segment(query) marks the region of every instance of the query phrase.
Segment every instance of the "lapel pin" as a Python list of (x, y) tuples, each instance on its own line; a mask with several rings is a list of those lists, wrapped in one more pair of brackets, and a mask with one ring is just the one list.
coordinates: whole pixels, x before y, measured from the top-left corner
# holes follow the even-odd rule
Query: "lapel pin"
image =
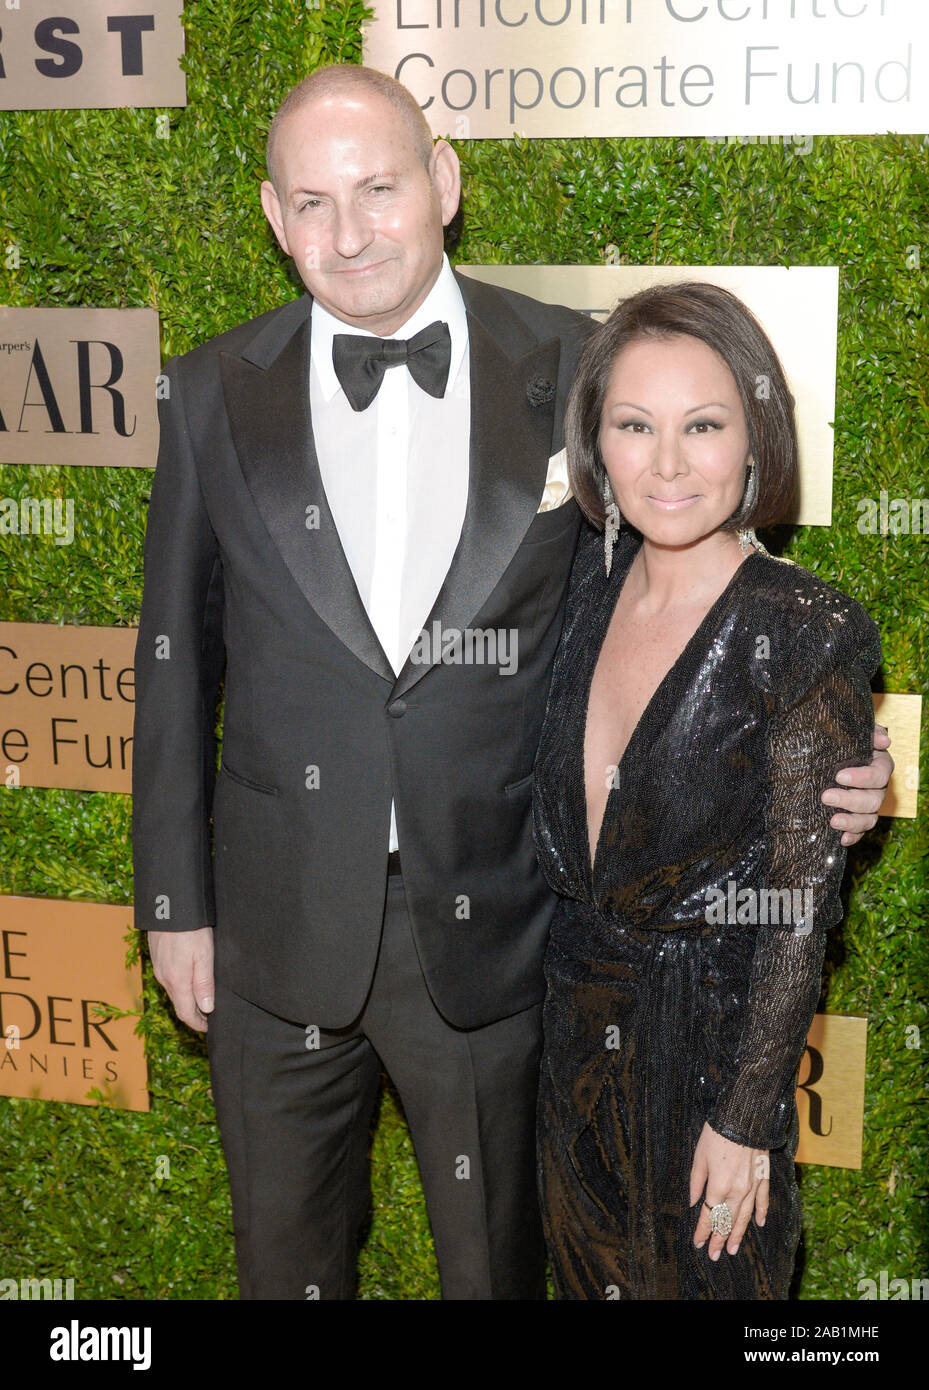
[(550, 379), (538, 376), (530, 378), (527, 387), (527, 399), (530, 405), (534, 407), (545, 404), (553, 400), (555, 395), (555, 385)]

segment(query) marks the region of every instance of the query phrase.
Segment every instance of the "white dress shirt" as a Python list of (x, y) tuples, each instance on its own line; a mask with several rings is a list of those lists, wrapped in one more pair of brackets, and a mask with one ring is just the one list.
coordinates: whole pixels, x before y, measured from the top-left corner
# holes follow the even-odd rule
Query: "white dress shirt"
[[(312, 427), (324, 489), (347, 560), (371, 624), (394, 671), (397, 675), (426, 621), (449, 568), (462, 529), (468, 496), (470, 431), (470, 379), (466, 309), (446, 256), (438, 277), (422, 305), (391, 337), (408, 339), (435, 320), (447, 322), (451, 343), (450, 368), (444, 398), (433, 398), (415, 383), (405, 364), (388, 367), (375, 400), (364, 411), (354, 412), (343, 393), (332, 363), (332, 338), (338, 333), (374, 336), (335, 317), (316, 301), (312, 304), (310, 394)], [(398, 848), (395, 812), (392, 804), (388, 849)]]

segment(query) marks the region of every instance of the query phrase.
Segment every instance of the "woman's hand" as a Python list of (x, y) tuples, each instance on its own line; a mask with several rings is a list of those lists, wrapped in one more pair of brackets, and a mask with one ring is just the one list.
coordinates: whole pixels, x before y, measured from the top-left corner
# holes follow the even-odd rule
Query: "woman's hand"
[[(702, 1198), (694, 1239), (695, 1246), (700, 1249), (710, 1239), (708, 1253), (711, 1259), (718, 1259), (724, 1245), (731, 1256), (736, 1253), (753, 1210), (759, 1227), (764, 1224), (769, 1200), (769, 1172), (768, 1151), (751, 1148), (726, 1139), (705, 1123), (696, 1147), (690, 1178), (690, 1205)], [(728, 1237), (711, 1233), (711, 1217), (705, 1201), (711, 1207), (724, 1201), (732, 1212), (732, 1231)]]

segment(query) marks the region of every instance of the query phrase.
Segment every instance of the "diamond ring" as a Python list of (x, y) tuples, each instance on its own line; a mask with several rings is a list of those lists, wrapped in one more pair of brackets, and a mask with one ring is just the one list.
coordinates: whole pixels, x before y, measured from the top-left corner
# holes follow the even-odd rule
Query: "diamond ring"
[(730, 1234), (733, 1228), (732, 1213), (727, 1203), (722, 1202), (711, 1207), (705, 1202), (704, 1204), (710, 1212), (711, 1218), (711, 1229), (712, 1233), (725, 1236)]

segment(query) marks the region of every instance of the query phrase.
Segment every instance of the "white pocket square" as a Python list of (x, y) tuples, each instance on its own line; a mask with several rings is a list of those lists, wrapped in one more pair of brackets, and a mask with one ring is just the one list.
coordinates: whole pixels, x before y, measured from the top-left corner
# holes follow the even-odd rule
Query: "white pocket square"
[(564, 447), (560, 452), (550, 458), (542, 500), (538, 509), (539, 513), (557, 509), (570, 499), (573, 495), (567, 472), (566, 450)]

